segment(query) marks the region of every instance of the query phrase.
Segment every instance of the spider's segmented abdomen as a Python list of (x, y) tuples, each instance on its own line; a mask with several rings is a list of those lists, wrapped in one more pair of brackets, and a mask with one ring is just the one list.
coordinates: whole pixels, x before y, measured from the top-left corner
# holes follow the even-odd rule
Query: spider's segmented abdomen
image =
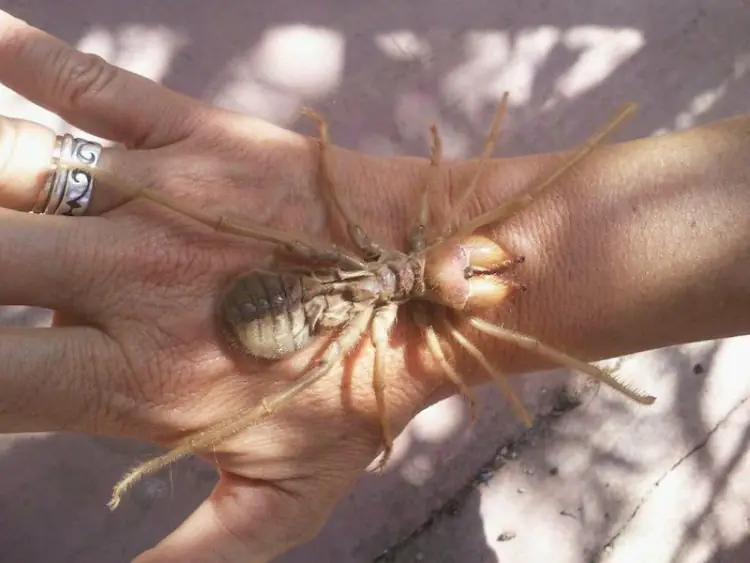
[(278, 359), (304, 348), (313, 335), (314, 321), (309, 314), (308, 302), (312, 298), (309, 278), (292, 273), (283, 273), (254, 270), (235, 279), (219, 302), (219, 314), (223, 328), (233, 345), (240, 347), (246, 353), (262, 359)]

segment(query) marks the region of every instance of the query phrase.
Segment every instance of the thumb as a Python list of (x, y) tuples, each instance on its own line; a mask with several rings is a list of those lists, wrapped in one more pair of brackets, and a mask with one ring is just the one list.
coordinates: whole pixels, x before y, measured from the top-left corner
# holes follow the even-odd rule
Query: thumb
[(171, 534), (156, 546), (137, 557), (132, 563), (266, 563), (295, 546), (309, 540), (317, 534), (325, 521), (327, 514), (321, 514), (319, 518), (311, 518), (309, 503), (304, 498), (270, 481), (251, 480), (221, 471), (219, 482), (208, 498)]

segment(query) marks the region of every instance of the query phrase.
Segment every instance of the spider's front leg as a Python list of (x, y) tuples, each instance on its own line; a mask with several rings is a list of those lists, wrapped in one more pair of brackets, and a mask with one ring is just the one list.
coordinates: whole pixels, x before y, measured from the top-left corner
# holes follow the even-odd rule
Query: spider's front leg
[(430, 133), (432, 141), (427, 177), (422, 186), (418, 207), (409, 232), (408, 240), (409, 251), (413, 253), (423, 251), (426, 247), (426, 234), (430, 216), (430, 201), (435, 189), (439, 183), (443, 153), (442, 148), (442, 142), (436, 124), (431, 124)]
[[(430, 128), (430, 132), (432, 140), (429, 163), (426, 180), (422, 186), (417, 211), (411, 225), (408, 240), (409, 249), (411, 253), (418, 253), (424, 251), (427, 245), (427, 232), (430, 216), (429, 212), (431, 199), (440, 180), (440, 167), (442, 163), (442, 143), (437, 127), (434, 123)], [(460, 394), (469, 402), (472, 422), (476, 419), (476, 396), (464, 381), (462, 377), (449, 363), (442, 349), (434, 324), (435, 313), (430, 311), (426, 302), (418, 301), (413, 303), (412, 316), (414, 321), (420, 328), (420, 335), (424, 337), (429, 352), (437, 362), (444, 376), (456, 386)]]
[(505, 92), (500, 100), (484, 144), (476, 169), (469, 182), (460, 194), (457, 200), (450, 210), (448, 216), (444, 219), (442, 228), (433, 230), (428, 240), (431, 245), (437, 243), (451, 235), (453, 231), (453, 223), (462, 209), (474, 194), (478, 185), (479, 179), (496, 146), (502, 131), (502, 126), (507, 110), (509, 94)]
[(490, 225), (499, 226), (539, 199), (555, 185), (556, 181), (596, 149), (628, 118), (634, 113), (637, 108), (636, 104), (624, 104), (611, 120), (598, 131), (591, 135), (577, 150), (573, 151), (560, 165), (531, 183), (526, 188), (503, 204), (480, 215), (469, 221), (465, 222), (454, 229), (454, 236), (467, 236), (481, 228)]
[[(597, 132), (589, 137), (578, 150), (574, 151), (559, 165), (532, 183), (521, 192), (506, 202), (457, 227), (453, 234), (457, 239), (466, 238), (480, 228), (491, 224), (498, 225), (514, 216), (551, 189), (556, 180), (596, 149), (621, 123), (635, 111), (635, 104), (626, 104), (608, 123)], [(534, 338), (505, 328), (471, 315), (468, 319), (470, 326), (495, 338), (520, 347), (553, 361), (558, 364), (584, 373), (608, 385), (619, 392), (642, 404), (652, 404), (655, 398), (628, 385), (613, 374), (602, 370), (546, 345)], [(462, 345), (492, 373), (497, 370), (481, 358), (481, 354), (475, 347), (456, 332)], [(498, 262), (499, 268), (504, 265)]]
[(351, 240), (367, 261), (374, 261), (379, 259), (385, 250), (376, 243), (358, 223), (354, 216), (343, 203), (331, 175), (330, 154), (331, 141), (327, 122), (321, 114), (311, 109), (307, 108), (302, 110), (301, 114), (316, 121), (319, 133), (318, 143), (319, 147), (319, 181), (327, 198), (332, 202), (345, 221), (348, 235)]

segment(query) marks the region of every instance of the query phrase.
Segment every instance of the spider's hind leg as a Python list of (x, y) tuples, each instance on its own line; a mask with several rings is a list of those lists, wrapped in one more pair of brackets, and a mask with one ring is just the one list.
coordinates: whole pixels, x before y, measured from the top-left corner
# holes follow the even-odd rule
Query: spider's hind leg
[(290, 403), (295, 397), (316, 383), (328, 374), (334, 366), (356, 346), (366, 332), (373, 318), (373, 307), (365, 307), (359, 310), (327, 346), (318, 360), (296, 381), (280, 391), (264, 398), (254, 405), (243, 409), (226, 419), (180, 441), (167, 453), (139, 465), (131, 470), (118, 482), (113, 490), (109, 506), (113, 510), (118, 506), (123, 495), (138, 481), (148, 475), (153, 474), (191, 454), (204, 452), (217, 444), (262, 421)]
[(428, 311), (424, 303), (414, 303), (413, 316), (416, 324), (421, 328), (420, 332), (426, 342), (428, 351), (437, 363), (444, 376), (455, 385), (462, 397), (468, 402), (470, 410), (470, 418), (472, 423), (476, 420), (477, 412), (477, 399), (475, 393), (465, 382), (463, 377), (452, 366), (444, 354), (434, 323), (436, 317), (442, 318), (445, 311)]
[(448, 332), (459, 344), (463, 348), (478, 362), (497, 384), (510, 403), (517, 416), (528, 429), (533, 425), (533, 420), (528, 411), (513, 390), (508, 381), (508, 376), (490, 362), (481, 350), (476, 346), (453, 325), (448, 319), (443, 317), (441, 320), (442, 325)]
[(248, 239), (272, 243), (301, 259), (325, 262), (351, 269), (363, 269), (365, 265), (361, 258), (352, 252), (333, 246), (310, 241), (304, 235), (274, 229), (244, 221), (240, 223), (220, 214), (204, 210), (188, 204), (176, 198), (153, 189), (134, 184), (125, 178), (118, 177), (106, 170), (93, 168), (76, 164), (77, 168), (88, 171), (97, 178), (105, 181), (107, 186), (119, 192), (127, 202), (142, 198), (173, 212), (193, 220), (217, 232), (224, 233)]

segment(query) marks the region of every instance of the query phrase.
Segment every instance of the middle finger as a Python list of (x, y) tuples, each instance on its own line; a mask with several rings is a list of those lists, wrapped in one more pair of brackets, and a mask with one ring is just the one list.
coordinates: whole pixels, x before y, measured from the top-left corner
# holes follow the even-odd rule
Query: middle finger
[(76, 218), (27, 214), (0, 208), (0, 270), (3, 274), (0, 286), (0, 304), (35, 306), (77, 314), (88, 315), (95, 313), (90, 307), (98, 301), (90, 293), (97, 291), (98, 284), (94, 282), (117, 260), (116, 244), (106, 242), (109, 238), (106, 220), (97, 218), (89, 218), (85, 221)]
[(57, 38), (27, 24), (4, 11), (0, 11), (0, 77), (2, 83), (29, 100), (54, 112), (69, 123), (99, 136), (137, 148), (152, 148), (168, 145), (187, 136), (205, 109), (200, 102), (171, 91), (145, 78), (116, 67), (97, 57), (80, 52)]

